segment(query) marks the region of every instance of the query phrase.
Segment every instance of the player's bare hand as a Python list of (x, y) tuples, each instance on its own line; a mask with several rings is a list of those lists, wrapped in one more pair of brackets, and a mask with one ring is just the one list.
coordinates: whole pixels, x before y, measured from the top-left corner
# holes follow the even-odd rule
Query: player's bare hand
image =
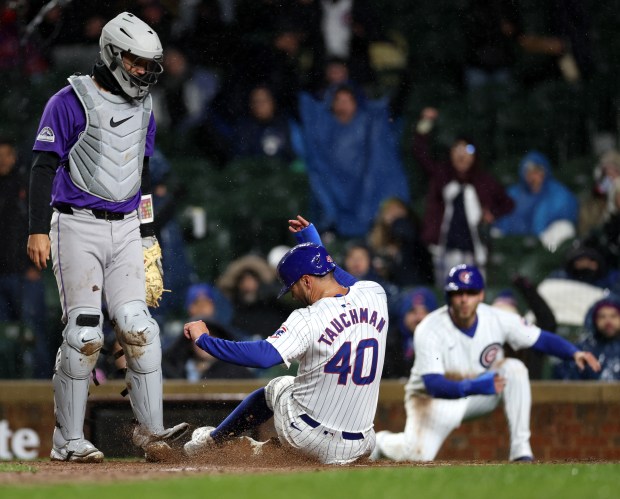
[(584, 351), (579, 351), (574, 354), (574, 358), (575, 362), (580, 370), (584, 370), (587, 364), (594, 372), (600, 372), (601, 368), (600, 364), (596, 358), (592, 353)]
[(45, 269), (47, 266), (47, 261), (50, 257), (50, 251), (51, 245), (49, 237), (47, 234), (32, 234), (28, 237), (27, 248), (27, 252), (30, 259), (39, 270)]
[(195, 321), (184, 324), (184, 333), (185, 337), (193, 341), (195, 341), (204, 334), (209, 334), (208, 326), (202, 321)]
[(289, 231), (293, 233), (301, 232), (304, 229), (310, 225), (310, 222), (309, 222), (304, 218), (300, 215), (299, 215), (295, 218), (297, 219), (290, 220), (288, 221), (289, 225)]
[(502, 393), (506, 385), (506, 379), (498, 374), (495, 374), (494, 379), (494, 385), (495, 391), (497, 394)]

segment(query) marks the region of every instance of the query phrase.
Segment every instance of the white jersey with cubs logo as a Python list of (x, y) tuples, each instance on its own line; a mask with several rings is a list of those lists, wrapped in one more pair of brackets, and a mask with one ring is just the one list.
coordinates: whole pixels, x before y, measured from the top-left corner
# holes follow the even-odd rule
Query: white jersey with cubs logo
[(503, 345), (507, 343), (515, 350), (531, 347), (540, 336), (540, 328), (526, 323), (524, 319), (518, 315), (482, 303), (477, 306), (477, 324), (472, 338), (458, 329), (451, 319), (446, 305), (428, 315), (417, 327), (414, 336), (414, 344), (416, 356), (406, 388), (407, 394), (426, 393), (422, 376), (428, 374), (441, 374), (452, 381), (476, 377), (490, 369), (494, 363), (504, 357)]
[(360, 281), (351, 286), (347, 294), (342, 296), (324, 298), (305, 308), (294, 311), (275, 334), (267, 339), (278, 351), (288, 367), (293, 359), (299, 361), (298, 373), (294, 380), (292, 396), (301, 411), (328, 428), (349, 432), (365, 432), (372, 428), (378, 400), (379, 388), (384, 361), (386, 340), (389, 325), (386, 293), (379, 284), (369, 281)]

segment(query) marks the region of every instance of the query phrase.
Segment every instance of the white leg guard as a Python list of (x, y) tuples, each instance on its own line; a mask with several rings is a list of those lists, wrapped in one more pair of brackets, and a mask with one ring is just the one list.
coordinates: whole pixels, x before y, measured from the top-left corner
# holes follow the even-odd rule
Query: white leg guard
[(503, 393), (504, 407), (509, 426), (511, 443), (509, 460), (514, 460), (518, 458), (534, 456), (530, 444), (530, 435), (531, 390), (528, 371), (525, 365), (518, 359), (509, 358), (504, 360), (498, 371), (506, 380), (506, 385)]
[(127, 362), (126, 382), (131, 403), (134, 414), (139, 423), (149, 431), (153, 433), (161, 433), (164, 429), (163, 423), (162, 382), (161, 359), (162, 355), (158, 324), (151, 316), (145, 303), (140, 301), (132, 301), (121, 306), (114, 317), (116, 336), (123, 349)]
[(99, 353), (103, 345), (103, 336), (101, 326), (101, 312), (96, 309), (81, 308), (71, 312), (68, 317), (68, 321), (63, 333), (63, 341), (58, 351), (53, 379), (56, 424), (65, 440), (73, 440), (83, 438), (83, 427), (90, 380), (90, 374), (95, 366)]

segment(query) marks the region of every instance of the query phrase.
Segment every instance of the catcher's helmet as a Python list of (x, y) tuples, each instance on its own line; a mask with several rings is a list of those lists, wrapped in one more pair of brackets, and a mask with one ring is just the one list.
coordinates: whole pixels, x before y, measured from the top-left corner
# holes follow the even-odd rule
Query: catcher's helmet
[(478, 291), (482, 291), (484, 288), (484, 279), (480, 271), (476, 266), (463, 264), (459, 264), (451, 268), (446, 279), (444, 290), (447, 297), (450, 292), (465, 290)]
[(334, 270), (336, 266), (332, 258), (324, 247), (314, 243), (303, 243), (291, 248), (281, 259), (277, 267), (278, 276), (283, 285), (278, 295), (279, 298), (286, 294), (295, 283), (304, 275), (309, 275), (322, 276)]
[[(133, 14), (127, 12), (123, 12), (107, 23), (103, 28), (99, 42), (101, 59), (111, 72), (123, 91), (130, 97), (137, 100), (142, 100), (147, 96), (151, 88), (157, 81), (159, 76), (162, 72), (163, 49), (158, 36), (153, 29)], [(138, 57), (138, 64), (145, 69), (144, 75), (133, 75), (126, 70), (121, 57), (126, 52)]]

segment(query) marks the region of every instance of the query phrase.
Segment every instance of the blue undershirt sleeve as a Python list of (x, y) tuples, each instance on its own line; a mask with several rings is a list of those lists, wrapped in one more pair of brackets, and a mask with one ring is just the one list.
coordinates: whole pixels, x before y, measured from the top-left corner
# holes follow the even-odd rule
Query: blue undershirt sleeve
[(334, 277), (339, 284), (345, 287), (349, 287), (359, 281), (355, 277), (337, 265), (334, 271)]
[(231, 363), (248, 367), (263, 368), (268, 368), (283, 363), (283, 359), (273, 345), (264, 340), (256, 341), (246, 341), (240, 342), (230, 341), (212, 337), (205, 333), (196, 340), (196, 344), (202, 349), (208, 353), (221, 360)]
[(532, 346), (531, 348), (540, 352), (560, 358), (568, 360), (573, 358), (574, 353), (578, 351), (578, 348), (568, 341), (560, 336), (559, 335), (542, 330), (540, 335), (536, 342)]
[(294, 235), (298, 243), (314, 243), (323, 246), (320, 236), (314, 225), (311, 223), (309, 225), (300, 231), (295, 233)]
[(479, 394), (484, 395), (491, 395), (496, 393), (494, 383), (495, 371), (489, 371), (473, 379), (466, 379), (459, 381), (447, 380), (443, 374), (427, 374), (422, 376), (425, 387), (428, 393), (435, 398), (454, 399), (466, 397), (466, 396)]
[[(312, 223), (300, 231), (295, 233), (294, 235), (298, 243), (314, 243), (323, 246), (323, 244), (319, 234), (314, 225)], [(341, 286), (349, 287), (357, 282), (356, 278), (343, 269), (337, 266), (334, 271), (334, 277)]]

